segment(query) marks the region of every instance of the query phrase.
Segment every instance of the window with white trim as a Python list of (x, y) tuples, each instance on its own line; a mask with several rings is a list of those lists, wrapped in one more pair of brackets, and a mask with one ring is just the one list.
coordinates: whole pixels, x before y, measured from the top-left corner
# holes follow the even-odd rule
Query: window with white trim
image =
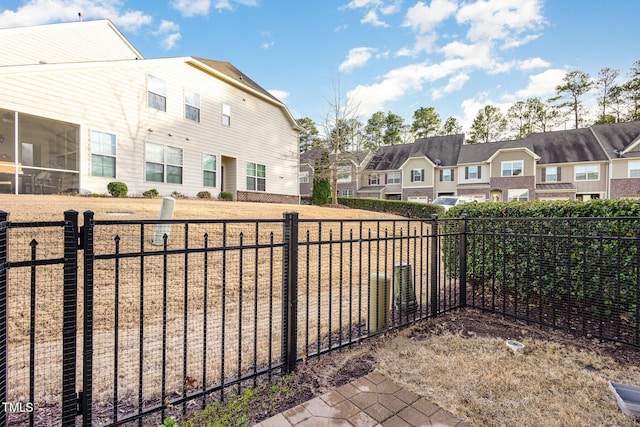
[(337, 173), (337, 182), (343, 183), (346, 182), (351, 182), (351, 174), (352, 170), (350, 166), (338, 166)]
[(527, 201), (529, 200), (528, 196), (529, 192), (528, 189), (509, 189), (508, 192), (508, 201)]
[(231, 109), (230, 105), (226, 104), (222, 104), (222, 125), (226, 126), (230, 126), (231, 113)]
[(440, 172), (440, 181), (443, 182), (453, 182), (454, 180), (454, 170), (452, 169), (441, 169)]
[(379, 176), (377, 175), (370, 175), (369, 178), (369, 185), (379, 185), (380, 183)]
[(216, 187), (217, 175), (217, 160), (215, 155), (207, 154), (203, 154), (203, 186), (208, 187)]
[(155, 182), (161, 182), (182, 184), (183, 170), (183, 154), (181, 148), (146, 142), (145, 145), (145, 171), (146, 181)]
[(542, 169), (542, 182), (559, 182), (561, 179), (561, 169), (558, 167), (547, 167)]
[(629, 162), (629, 177), (632, 178), (640, 178), (640, 161), (633, 161)]
[(523, 163), (522, 159), (517, 161), (505, 161), (501, 163), (502, 169), (502, 177), (522, 176), (523, 170)]
[(354, 195), (354, 190), (352, 189), (344, 189), (346, 190), (341, 190), (341, 196), (344, 197), (353, 197)]
[(584, 166), (575, 166), (575, 181), (594, 181), (599, 180), (600, 165), (586, 165)]
[(299, 182), (302, 183), (309, 183), (310, 181), (310, 175), (309, 171), (300, 171), (299, 174)]
[(116, 135), (100, 131), (92, 130), (90, 135), (91, 141), (91, 175), (99, 177), (107, 177), (116, 178)]
[(400, 184), (401, 182), (401, 172), (391, 172), (387, 173), (387, 184)]
[(165, 81), (150, 74), (147, 77), (148, 105), (148, 107), (156, 109), (162, 111), (166, 111), (166, 102), (167, 88), (166, 81)]
[(465, 179), (472, 180), (481, 179), (481, 166), (477, 165), (475, 166), (469, 166), (465, 167)]
[(423, 182), (424, 180), (424, 169), (413, 169), (415, 170), (411, 170), (411, 182)]
[(247, 163), (247, 169), (246, 173), (247, 177), (247, 190), (252, 191), (266, 191), (266, 166), (261, 164), (253, 163)]
[(200, 94), (191, 90), (185, 89), (184, 94), (185, 114), (185, 118), (196, 122), (200, 122)]

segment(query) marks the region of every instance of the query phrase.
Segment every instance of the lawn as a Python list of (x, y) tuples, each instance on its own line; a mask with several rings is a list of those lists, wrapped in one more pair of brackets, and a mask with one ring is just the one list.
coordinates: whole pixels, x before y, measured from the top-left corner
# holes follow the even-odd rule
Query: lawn
[[(329, 385), (336, 384), (326, 379), (343, 371), (345, 367), (365, 360), (375, 369), (475, 426), (640, 426), (640, 421), (622, 414), (608, 388), (608, 381), (640, 385), (640, 353), (587, 338), (579, 338), (474, 312), (465, 311), (447, 315), (386, 336), (372, 344), (363, 344), (349, 351), (339, 352), (312, 361), (299, 369), (306, 381), (290, 385), (294, 391), (309, 387), (309, 371)], [(11, 221), (49, 221), (62, 219), (62, 212), (69, 209), (78, 211), (93, 210), (97, 219), (158, 219), (161, 199), (122, 199), (69, 196), (25, 196), (0, 195), (0, 209), (9, 212)], [(390, 215), (346, 209), (334, 209), (305, 206), (211, 201), (178, 199), (174, 219), (222, 219), (227, 218), (264, 219), (281, 219), (283, 212), (297, 211), (301, 218), (318, 219), (340, 218), (345, 219), (397, 218)], [(506, 339), (517, 339), (526, 345), (524, 351), (515, 355), (505, 345)], [(106, 324), (103, 331), (99, 330), (96, 338), (110, 342)], [(319, 385), (309, 393), (300, 393), (307, 397), (327, 390)], [(249, 419), (254, 422), (269, 414), (256, 411)], [(109, 362), (104, 362), (104, 369), (109, 372)], [(106, 312), (97, 318), (110, 318)], [(51, 320), (42, 318), (43, 325)], [(122, 338), (129, 339), (124, 330)], [(181, 322), (175, 330), (182, 330)], [(148, 351), (155, 351), (149, 343)]]

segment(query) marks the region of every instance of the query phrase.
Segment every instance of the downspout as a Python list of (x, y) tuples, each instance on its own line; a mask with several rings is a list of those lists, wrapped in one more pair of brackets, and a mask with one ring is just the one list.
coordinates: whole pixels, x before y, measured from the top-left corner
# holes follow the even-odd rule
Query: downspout
[(18, 146), (19, 148), (18, 139), (18, 113), (16, 110), (14, 113), (14, 184), (15, 182), (14, 194), (19, 194), (18, 188), (19, 186), (19, 172), (18, 165), (19, 167)]

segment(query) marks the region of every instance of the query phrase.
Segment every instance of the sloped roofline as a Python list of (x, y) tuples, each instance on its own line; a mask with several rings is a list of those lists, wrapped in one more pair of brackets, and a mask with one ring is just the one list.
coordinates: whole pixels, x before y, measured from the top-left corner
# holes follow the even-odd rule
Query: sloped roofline
[[(257, 97), (262, 99), (267, 102), (282, 108), (285, 114), (290, 121), (294, 130), (301, 131), (302, 129), (291, 114), (286, 105), (265, 90), (243, 74), (239, 72), (237, 77), (229, 75), (221, 70), (217, 64), (223, 64), (227, 66), (226, 68), (239, 71), (231, 63), (212, 60), (208, 60), (204, 58), (194, 57), (185, 57), (185, 62), (190, 65), (206, 73), (216, 77), (235, 87), (252, 94)], [(248, 79), (248, 82), (243, 81)]]
[(494, 158), (498, 156), (500, 152), (519, 151), (524, 151), (530, 154), (533, 159), (534, 157), (534, 160), (540, 160), (541, 157), (527, 147), (512, 147), (508, 148), (500, 148), (495, 151), (487, 160), (487, 162), (492, 162)]

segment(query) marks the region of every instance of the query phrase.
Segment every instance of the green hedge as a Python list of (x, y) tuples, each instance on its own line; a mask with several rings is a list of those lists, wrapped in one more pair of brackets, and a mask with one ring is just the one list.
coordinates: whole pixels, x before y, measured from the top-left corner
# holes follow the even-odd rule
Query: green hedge
[[(508, 297), (534, 296), (540, 300), (568, 302), (601, 318), (612, 316), (616, 318), (635, 312), (638, 301), (638, 239), (640, 235), (640, 203), (632, 200), (595, 200), (587, 202), (567, 201), (540, 201), (520, 203), (480, 203), (454, 207), (447, 212), (446, 217), (458, 217), (464, 212), (467, 216), (467, 276), (469, 284), (481, 286), (490, 284), (493, 292)], [(447, 238), (444, 249), (455, 253), (459, 239)], [(445, 230), (454, 231), (460, 224), (456, 222), (444, 224)], [(451, 271), (458, 270), (453, 260), (447, 267)]]
[(410, 218), (430, 218), (432, 214), (443, 215), (444, 209), (440, 206), (415, 202), (364, 198), (338, 198), (338, 203), (351, 208), (371, 211), (388, 213)]

